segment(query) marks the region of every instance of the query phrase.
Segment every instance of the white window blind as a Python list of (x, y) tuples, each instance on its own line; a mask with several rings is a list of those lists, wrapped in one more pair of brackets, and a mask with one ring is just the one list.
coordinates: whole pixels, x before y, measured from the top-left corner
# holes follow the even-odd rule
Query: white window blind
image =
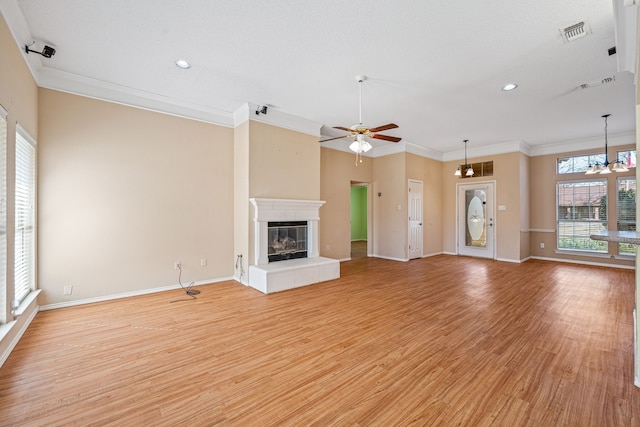
[(607, 180), (589, 180), (587, 181), (557, 182), (557, 220), (558, 238), (557, 247), (561, 250), (573, 250), (606, 253), (608, 249), (607, 242), (591, 240), (590, 235), (598, 232), (607, 230)]
[[(620, 231), (636, 231), (636, 179), (618, 178), (617, 181), (617, 229)], [(635, 245), (624, 243), (619, 243), (619, 255), (626, 255), (635, 256), (636, 252)]]
[(35, 223), (35, 145), (19, 132), (16, 132), (16, 156), (15, 201), (15, 281), (14, 298), (18, 301), (22, 301), (34, 287)]

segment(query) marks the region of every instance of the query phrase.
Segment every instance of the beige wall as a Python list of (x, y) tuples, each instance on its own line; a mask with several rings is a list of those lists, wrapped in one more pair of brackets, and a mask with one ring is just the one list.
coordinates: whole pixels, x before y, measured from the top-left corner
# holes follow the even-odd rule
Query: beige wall
[[(236, 194), (236, 205), (239, 209), (245, 206), (238, 214), (247, 218), (248, 245), (245, 253), (238, 252), (247, 262), (247, 266), (254, 264), (254, 212), (248, 198), (268, 198), (314, 200), (320, 200), (320, 146), (317, 137), (250, 119), (237, 130), (235, 143), (243, 151), (234, 159), (240, 170), (236, 173), (237, 179), (248, 182), (247, 198), (241, 193)], [(239, 232), (245, 233), (244, 229)]]
[(250, 252), (249, 247), (249, 233), (250, 227), (253, 222), (249, 215), (249, 121), (246, 121), (234, 129), (234, 244), (234, 254), (235, 258), (234, 269), (234, 278), (241, 283), (248, 284), (248, 266)]
[[(350, 259), (350, 191), (351, 183), (368, 183), (368, 209), (372, 222), (376, 220), (372, 216), (372, 209), (373, 199), (378, 197), (373, 193), (372, 173), (374, 160), (365, 156), (362, 163), (355, 165), (355, 154), (326, 148), (321, 148), (320, 177), (321, 181), (320, 188), (321, 192), (320, 199), (326, 202), (320, 210), (320, 255), (341, 260)], [(372, 227), (371, 222), (368, 227)]]
[(404, 260), (408, 259), (407, 247), (408, 221), (407, 205), (408, 201), (408, 184), (405, 169), (405, 152), (376, 158), (373, 162), (373, 215), (374, 219), (373, 226), (373, 254), (380, 257)]
[[(556, 185), (558, 181), (565, 181), (580, 180), (585, 178), (584, 173), (556, 175), (557, 159), (563, 157), (595, 153), (602, 153), (601, 149), (577, 151), (532, 157), (531, 162), (531, 170), (535, 172), (535, 179), (531, 179), (530, 186), (530, 226), (532, 230), (530, 234), (530, 245), (531, 255), (536, 257), (554, 259), (563, 259), (584, 262), (594, 262), (630, 266), (634, 265), (634, 261), (613, 259), (613, 255), (617, 254), (617, 246), (609, 243), (609, 258), (603, 258), (562, 253), (556, 253), (557, 242), (556, 223)], [(598, 177), (608, 177), (608, 194), (613, 195), (609, 199), (607, 216), (615, 222), (616, 209), (615, 205), (616, 183), (616, 177), (635, 177), (636, 171), (632, 170), (625, 173), (614, 173)], [(609, 157), (614, 156), (616, 151), (621, 151), (627, 149), (635, 149), (634, 145), (624, 145), (622, 146), (609, 147)], [(544, 248), (540, 248), (540, 243), (544, 243)]]
[(408, 179), (423, 181), (423, 205), (424, 219), (423, 254), (428, 255), (442, 252), (442, 211), (440, 202), (442, 195), (442, 166), (440, 162), (407, 153), (401, 153), (375, 158), (363, 158), (363, 162), (355, 166), (355, 154), (323, 148), (321, 160), (321, 198), (327, 202), (321, 210), (321, 255), (344, 260), (350, 258), (350, 186), (354, 183), (368, 183), (369, 218), (372, 241), (369, 242), (369, 252), (374, 256), (403, 260), (407, 260), (408, 208)]
[[(521, 153), (516, 152), (497, 155), (480, 157), (469, 159), (469, 163), (493, 161), (494, 176), (484, 177), (477, 177), (461, 179), (453, 175), (460, 161), (444, 162), (442, 171), (443, 183), (443, 250), (448, 253), (456, 253), (456, 184), (465, 183), (495, 181), (495, 203), (496, 249), (497, 259), (512, 261), (521, 261), (521, 245), (520, 240), (522, 215), (520, 211), (522, 206), (521, 198), (526, 196), (520, 194), (521, 188), (526, 188), (526, 183), (522, 183), (521, 168)], [(507, 210), (501, 211), (496, 208), (500, 205), (504, 205)]]
[(442, 200), (442, 162), (408, 153), (406, 155), (406, 175), (407, 181), (411, 179), (423, 181), (423, 255), (425, 256), (442, 253), (442, 245), (442, 205), (440, 201)]
[(11, 315), (8, 301), (12, 301), (14, 295), (13, 288), (14, 279), (13, 268), (14, 253), (13, 248), (13, 239), (15, 227), (14, 215), (15, 207), (14, 201), (15, 171), (15, 137), (17, 124), (21, 125), (33, 138), (38, 139), (38, 121), (37, 86), (23, 60), (21, 51), (15, 42), (2, 18), (0, 16), (0, 104), (7, 112), (7, 145), (6, 149), (7, 163), (6, 179), (7, 201), (5, 208), (7, 213), (6, 224), (6, 232), (0, 238), (0, 244), (6, 244), (7, 252), (6, 271), (3, 264), (0, 268), (0, 280), (5, 283), (0, 287), (0, 323), (9, 322), (9, 327), (4, 328), (5, 335), (0, 333), (0, 366), (8, 354), (12, 344), (21, 333), (22, 329), (26, 327), (30, 318), (35, 314), (37, 307), (36, 300), (26, 308), (24, 312), (15, 322)]
[(522, 153), (519, 153), (520, 175), (519, 181), (520, 205), (520, 260), (525, 260), (529, 258), (531, 254), (530, 245), (530, 198), (530, 165), (531, 161), (530, 157)]
[[(39, 260), (41, 303), (46, 304), (118, 294), (178, 284), (178, 271), (174, 269), (174, 261), (181, 261), (183, 269), (182, 282), (187, 282), (230, 277), (233, 273), (233, 129), (40, 88), (39, 194)], [(65, 285), (73, 285), (73, 296), (64, 297), (61, 293)], [(199, 266), (202, 258), (208, 259), (206, 267)]]

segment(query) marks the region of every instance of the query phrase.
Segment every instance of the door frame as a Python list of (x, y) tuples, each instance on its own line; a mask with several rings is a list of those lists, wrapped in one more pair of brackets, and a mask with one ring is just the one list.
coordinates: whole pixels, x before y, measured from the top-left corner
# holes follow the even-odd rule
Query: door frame
[[(373, 245), (372, 214), (372, 187), (369, 182), (361, 181), (356, 181), (352, 180), (350, 183), (350, 188), (355, 187), (365, 187), (367, 196), (366, 207), (367, 246), (367, 256), (370, 257), (372, 256)], [(351, 239), (349, 234), (349, 247), (351, 247)], [(349, 230), (351, 233), (351, 221), (349, 221), (350, 226)], [(349, 208), (351, 211), (351, 201), (349, 204)], [(351, 250), (349, 250), (349, 259), (351, 255)]]
[(455, 199), (456, 201), (455, 230), (455, 247), (456, 249), (455, 254), (460, 256), (460, 222), (461, 214), (466, 216), (466, 212), (462, 213), (459, 201), (459, 194), (461, 187), (468, 187), (482, 185), (490, 185), (492, 188), (492, 200), (488, 202), (491, 204), (493, 215), (493, 226), (491, 228), (493, 246), (491, 256), (486, 258), (496, 260), (497, 258), (497, 242), (496, 199), (496, 180), (486, 180), (488, 181), (483, 181), (456, 183)]
[(407, 191), (407, 210), (409, 214), (411, 212), (411, 208), (410, 197), (411, 193), (409, 190), (412, 182), (420, 185), (421, 194), (420, 195), (421, 206), (420, 211), (421, 215), (420, 226), (420, 253), (418, 257), (411, 258), (410, 242), (410, 238), (411, 220), (407, 214), (407, 244), (406, 248), (407, 252), (407, 259), (416, 259), (424, 257), (424, 183), (422, 180), (412, 179), (408, 179), (407, 184), (408, 184)]

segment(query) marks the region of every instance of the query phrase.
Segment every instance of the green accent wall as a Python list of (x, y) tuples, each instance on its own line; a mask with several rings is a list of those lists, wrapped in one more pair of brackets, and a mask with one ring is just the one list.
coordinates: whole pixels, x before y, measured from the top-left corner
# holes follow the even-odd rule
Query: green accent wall
[(351, 216), (351, 240), (367, 240), (367, 187), (361, 186), (351, 186), (351, 208), (350, 212)]

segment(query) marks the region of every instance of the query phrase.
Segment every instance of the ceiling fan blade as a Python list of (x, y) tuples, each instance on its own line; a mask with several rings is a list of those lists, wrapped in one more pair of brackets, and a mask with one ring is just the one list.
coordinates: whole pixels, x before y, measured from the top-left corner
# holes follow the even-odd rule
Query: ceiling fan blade
[(370, 132), (378, 132), (396, 128), (398, 128), (398, 125), (391, 123), (385, 125), (370, 129)]
[(337, 126), (339, 127), (334, 127), (332, 128), (337, 129), (345, 131), (352, 133), (352, 130), (348, 128), (344, 127), (341, 127)]
[(390, 136), (377, 134), (373, 134), (372, 136), (371, 134), (371, 138), (383, 140), (391, 142), (397, 142), (401, 141), (401, 138)]
[(319, 143), (322, 143), (328, 141), (339, 139), (350, 137), (352, 135), (345, 135), (343, 136), (335, 137), (323, 140), (320, 140)]

